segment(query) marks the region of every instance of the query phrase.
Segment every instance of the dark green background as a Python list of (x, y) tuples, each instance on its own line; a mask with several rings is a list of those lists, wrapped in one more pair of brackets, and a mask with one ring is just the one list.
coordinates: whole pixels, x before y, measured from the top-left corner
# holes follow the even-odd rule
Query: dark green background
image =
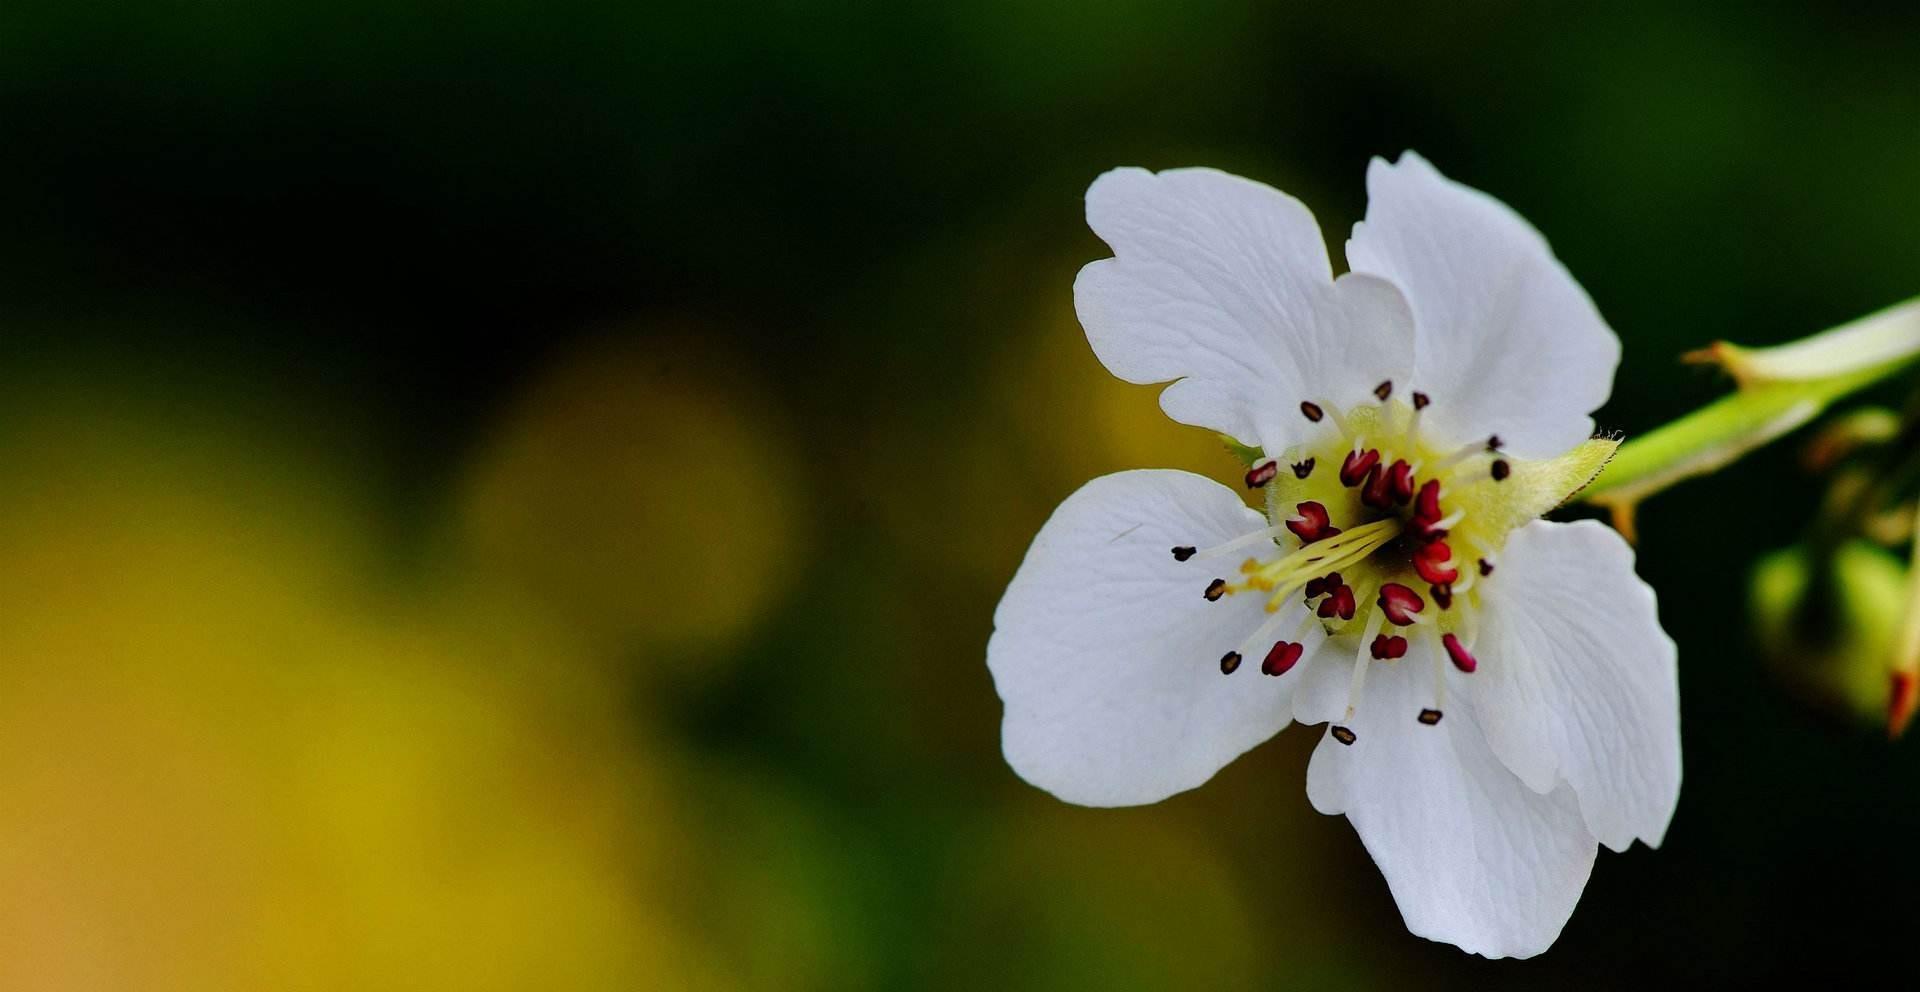
[[(1083, 224), (1081, 193), (1107, 167), (1209, 164), (1274, 183), (1312, 205), (1335, 246), (1363, 211), (1366, 159), (1410, 149), (1511, 204), (1545, 232), (1624, 340), (1625, 360), (1600, 424), (1634, 435), (1703, 403), (1728, 387), (1676, 354), (1719, 337), (1761, 345), (1811, 332), (1920, 292), (1920, 19), (1909, 6), (1458, 3), (1409, 7), (1276, 3), (366, 3), (7, 4), (0, 12), (0, 378), (12, 431), (61, 404), (127, 409), (127, 420), (238, 431), (275, 458), (326, 462), (361, 484), (380, 574), (430, 585), (451, 494), (518, 398), (584, 348), (625, 347), (647, 356), (632, 388), (728, 389), (787, 459), (733, 466), (723, 479), (809, 535), (775, 553), (719, 545), (715, 565), (781, 577), (736, 637), (659, 643), (641, 624), (596, 642), (587, 681), (621, 705), (621, 731), (670, 768), (671, 790), (640, 813), (696, 834), (661, 910), (731, 985), (830, 988), (1163, 988), (1362, 985), (1607, 987), (1670, 978), (1717, 983), (1910, 968), (1920, 870), (1920, 755), (1815, 719), (1763, 677), (1744, 619), (1744, 576), (1758, 553), (1794, 541), (1820, 492), (1783, 445), (1644, 508), (1639, 561), (1680, 649), (1686, 780), (1666, 847), (1602, 857), (1565, 935), (1538, 961), (1490, 964), (1405, 934), (1383, 883), (1345, 822), (1312, 814), (1302, 784), (1313, 733), (1292, 730), (1191, 794), (1143, 811), (1072, 810), (1015, 779), (998, 755), (999, 710), (983, 660), (993, 604), (1048, 509), (1091, 474), (1133, 466), (1112, 443), (1078, 443), (1099, 370), (1071, 322), (1073, 273), (1106, 251)], [(633, 555), (593, 573), (612, 602), (669, 589), (728, 596), (680, 555)], [(680, 474), (641, 480), (670, 507), (709, 499)], [(1165, 461), (1234, 471), (1200, 431)], [(6, 486), (32, 493), (42, 478), (0, 462)], [(1149, 421), (1152, 389), (1114, 399)], [(647, 444), (653, 426), (605, 422)]]

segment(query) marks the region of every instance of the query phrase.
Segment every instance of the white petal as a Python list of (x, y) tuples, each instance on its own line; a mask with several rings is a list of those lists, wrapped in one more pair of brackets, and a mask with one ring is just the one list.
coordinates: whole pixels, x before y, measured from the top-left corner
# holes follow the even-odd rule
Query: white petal
[(1485, 624), (1477, 646), (1476, 701), (1491, 747), (1512, 770), (1540, 792), (1563, 780), (1575, 790), (1588, 828), (1612, 850), (1625, 850), (1636, 836), (1657, 847), (1674, 812), (1682, 777), (1675, 645), (1659, 626), (1654, 593), (1633, 571), (1633, 551), (1618, 534), (1593, 520), (1564, 525), (1539, 521), (1512, 533), (1496, 572), (1481, 585)]
[(1088, 223), (1117, 255), (1083, 267), (1075, 287), (1076, 308), (1095, 353), (1114, 375), (1136, 384), (1178, 380), (1161, 394), (1162, 407), (1176, 421), (1214, 429), (1279, 451), (1309, 429), (1298, 408), (1302, 401), (1345, 406), (1373, 400), (1367, 393), (1385, 379), (1404, 378), (1413, 359), (1411, 313), (1393, 285), (1364, 275), (1332, 279), (1323, 238), (1310, 211), (1294, 198), (1265, 185), (1209, 169), (1184, 169), (1155, 173), (1128, 167), (1101, 175), (1086, 194)]
[[(1003, 746), (1008, 762), (1024, 779), (1071, 802), (1100, 807), (1149, 803), (1199, 785), (1232, 759), (1282, 729), (1289, 720), (1292, 676), (1273, 678), (1259, 672), (1265, 646), (1249, 655), (1233, 675), (1221, 675), (1218, 662), (1267, 620), (1260, 598), (1243, 594), (1208, 603), (1202, 595), (1212, 577), (1233, 577), (1240, 556), (1175, 562), (1169, 551), (1174, 546), (1208, 546), (1262, 528), (1266, 522), (1231, 490), (1200, 476), (1174, 471), (1132, 471), (1095, 479), (1066, 500), (1041, 530), (997, 609), (987, 660), (1004, 707)], [(1293, 639), (1290, 619), (1276, 638)]]
[(1515, 212), (1489, 195), (1446, 179), (1420, 156), (1407, 152), (1395, 165), (1376, 158), (1367, 171), (1369, 202), (1364, 223), (1356, 225), (1346, 250), (1352, 270), (1380, 275), (1396, 284), (1412, 306), (1416, 322), (1415, 387), (1428, 393), (1434, 402), (1424, 415), (1437, 436), (1463, 443), (1495, 433), (1520, 456), (1545, 457), (1567, 450), (1592, 434), (1591, 412), (1606, 400), (1620, 353), (1619, 342), (1584, 291), (1552, 253), (1543, 237)]
[(1338, 722), (1344, 715), (1348, 707), (1352, 668), (1355, 659), (1351, 651), (1337, 646), (1336, 642), (1328, 641), (1319, 651), (1301, 662), (1302, 676), (1293, 696), (1294, 720), (1303, 724)]
[(1441, 723), (1429, 727), (1416, 722), (1419, 709), (1433, 705), (1432, 674), (1421, 644), (1406, 659), (1369, 672), (1365, 697), (1354, 717), (1344, 723), (1358, 735), (1352, 746), (1339, 744), (1330, 734), (1318, 745), (1308, 768), (1308, 793), (1321, 813), (1346, 813), (1385, 877), (1410, 932), (1489, 957), (1528, 957), (1547, 949), (1558, 936), (1587, 881), (1598, 846), (1583, 825), (1569, 788), (1545, 795), (1530, 790), (1491, 754), (1474, 720), (1473, 707), (1452, 688)]

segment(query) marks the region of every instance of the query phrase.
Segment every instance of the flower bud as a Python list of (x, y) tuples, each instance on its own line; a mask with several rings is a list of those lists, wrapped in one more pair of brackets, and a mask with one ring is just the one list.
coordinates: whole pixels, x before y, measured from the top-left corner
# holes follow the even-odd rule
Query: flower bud
[(1782, 345), (1750, 349), (1722, 341), (1682, 357), (1698, 364), (1717, 364), (1730, 373), (1742, 389), (1782, 382), (1804, 383), (1855, 374), (1873, 367), (1908, 361), (1920, 354), (1920, 298), (1898, 304), (1810, 337)]
[(1887, 726), (1893, 641), (1903, 614), (1907, 570), (1896, 556), (1870, 543), (1856, 540), (1845, 544), (1823, 562), (1806, 546), (1794, 546), (1763, 556), (1750, 577), (1750, 598), (1760, 650), (1772, 674), (1801, 700), (1833, 717), (1868, 728)]

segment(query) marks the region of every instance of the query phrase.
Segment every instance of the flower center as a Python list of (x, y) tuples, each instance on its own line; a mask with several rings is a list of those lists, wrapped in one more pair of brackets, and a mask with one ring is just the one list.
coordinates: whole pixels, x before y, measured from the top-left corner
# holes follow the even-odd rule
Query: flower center
[[(1177, 560), (1239, 557), (1236, 579), (1214, 578), (1203, 593), (1210, 601), (1248, 593), (1263, 597), (1268, 618), (1248, 643), (1222, 657), (1220, 669), (1231, 675), (1244, 655), (1264, 651), (1263, 673), (1275, 677), (1286, 674), (1304, 653), (1299, 641), (1311, 622), (1355, 652), (1348, 716), (1359, 700), (1369, 662), (1398, 662), (1417, 644), (1434, 665), (1435, 705), (1416, 716), (1423, 725), (1437, 724), (1442, 716), (1445, 664), (1473, 673), (1479, 587), (1494, 571), (1493, 557), (1510, 530), (1539, 511), (1518, 513), (1500, 490), (1514, 471), (1496, 436), (1462, 446), (1437, 444), (1420, 429), (1428, 397), (1414, 392), (1409, 403), (1393, 396), (1390, 382), (1375, 389), (1376, 402), (1343, 409), (1328, 402), (1301, 403), (1302, 416), (1324, 428), (1318, 438), (1255, 464), (1245, 476), (1249, 487), (1265, 489), (1270, 526), (1210, 549), (1174, 548)], [(1334, 727), (1335, 738), (1350, 745), (1356, 737), (1348, 727)]]

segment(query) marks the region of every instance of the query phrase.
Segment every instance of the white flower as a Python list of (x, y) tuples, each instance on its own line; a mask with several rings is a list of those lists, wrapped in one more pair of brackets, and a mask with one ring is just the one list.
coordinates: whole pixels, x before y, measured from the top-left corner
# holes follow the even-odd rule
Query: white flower
[(1598, 845), (1659, 844), (1676, 804), (1681, 773), (1674, 644), (1659, 627), (1653, 592), (1634, 575), (1632, 550), (1605, 526), (1537, 519), (1591, 479), (1613, 446), (1588, 439), (1619, 359), (1618, 340), (1539, 234), (1501, 202), (1449, 180), (1412, 153), (1368, 168), (1368, 213), (1346, 245), (1351, 273), (1333, 277), (1316, 220), (1300, 202), (1265, 185), (1210, 170), (1113, 170), (1087, 192), (1089, 223), (1117, 255), (1085, 266), (1075, 287), (1077, 309), (1095, 353), (1113, 374), (1135, 383), (1168, 382), (1161, 405), (1174, 420), (1218, 430), (1269, 454), (1246, 477), (1267, 496), (1265, 518), (1231, 489), (1182, 471), (1130, 471), (1096, 479), (1067, 499), (1040, 531), (998, 608), (987, 660), (1005, 707), (1003, 751), (1020, 776), (1070, 802), (1103, 807), (1154, 802), (1194, 786), (1292, 721), (1330, 724), (1308, 767), (1307, 794), (1322, 813), (1346, 813), (1382, 871), (1412, 932), (1491, 957), (1536, 955), (1556, 939), (1587, 880)]

